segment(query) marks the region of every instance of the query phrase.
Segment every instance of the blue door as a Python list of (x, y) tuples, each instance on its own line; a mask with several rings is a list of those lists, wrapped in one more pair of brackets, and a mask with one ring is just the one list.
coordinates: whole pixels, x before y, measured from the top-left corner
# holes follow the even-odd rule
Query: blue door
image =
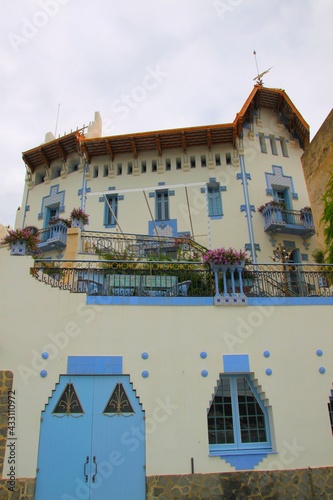
[(40, 433), (35, 500), (145, 500), (145, 434), (144, 413), (127, 375), (62, 375), (42, 415)]

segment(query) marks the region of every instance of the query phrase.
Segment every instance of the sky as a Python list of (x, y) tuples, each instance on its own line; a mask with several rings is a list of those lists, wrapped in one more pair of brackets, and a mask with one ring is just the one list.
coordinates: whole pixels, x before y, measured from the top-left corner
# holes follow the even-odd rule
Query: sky
[(272, 67), (263, 78), (264, 86), (284, 89), (309, 125), (312, 139), (332, 108), (333, 78), (332, 50), (333, 44), (333, 0), (140, 0), (100, 0), (81, 2), (77, 0), (18, 0), (14, 2), (0, 0), (0, 131), (1, 149), (0, 174), (2, 193), (0, 197), (0, 224), (14, 226), (17, 208), (21, 205), (25, 179), (25, 167), (21, 153), (44, 143), (46, 132), (51, 132), (57, 137), (88, 125), (97, 110), (101, 113), (104, 136), (135, 132), (232, 122), (252, 90), (256, 75)]

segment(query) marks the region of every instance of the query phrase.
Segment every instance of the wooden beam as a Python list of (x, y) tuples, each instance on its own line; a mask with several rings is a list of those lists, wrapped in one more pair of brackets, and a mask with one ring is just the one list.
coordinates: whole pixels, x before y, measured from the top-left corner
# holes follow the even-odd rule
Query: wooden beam
[(208, 149), (211, 150), (212, 146), (211, 130), (209, 129), (207, 129), (207, 141)]
[(61, 158), (62, 158), (64, 162), (66, 162), (67, 156), (67, 155), (65, 151), (61, 145), (60, 142), (57, 142), (56, 147), (57, 145), (57, 149)]
[(105, 140), (106, 148), (110, 157), (113, 162), (114, 158), (114, 153), (111, 147), (110, 141), (107, 140), (106, 142)]
[(156, 135), (156, 145), (158, 156), (162, 156), (162, 149), (159, 135)]
[(91, 157), (86, 147), (85, 143), (82, 143), (81, 146), (81, 148), (89, 164), (91, 163)]
[(30, 169), (33, 174), (34, 172), (34, 167), (26, 155), (23, 152), (22, 157), (22, 158), (24, 162)]
[(50, 162), (43, 150), (41, 147), (39, 151), (43, 161), (44, 161), (45, 165), (48, 165), (46, 166), (50, 167)]
[(137, 158), (138, 154), (136, 145), (134, 137), (131, 137), (131, 144), (134, 158)]
[(185, 154), (187, 152), (187, 148), (186, 139), (185, 132), (182, 132), (182, 145), (183, 153)]

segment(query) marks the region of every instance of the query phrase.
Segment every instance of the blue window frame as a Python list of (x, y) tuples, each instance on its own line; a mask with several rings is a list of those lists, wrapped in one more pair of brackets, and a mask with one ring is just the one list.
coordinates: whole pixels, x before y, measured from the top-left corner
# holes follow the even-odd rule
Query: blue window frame
[(212, 182), (207, 184), (208, 209), (209, 216), (212, 217), (221, 217), (222, 215), (222, 202), (221, 197), (220, 184), (217, 182)]
[(60, 205), (58, 204), (56, 205), (54, 205), (46, 207), (45, 214), (44, 223), (46, 228), (49, 224), (49, 221), (53, 218), (59, 217), (59, 211)]
[(332, 390), (328, 405), (328, 409), (330, 420), (331, 427), (332, 433), (333, 435), (333, 392)]
[(156, 220), (168, 220), (169, 218), (169, 195), (168, 190), (160, 190), (156, 191), (156, 204), (155, 208), (156, 214)]
[(106, 197), (107, 201), (105, 202), (104, 219), (104, 225), (107, 226), (114, 226), (117, 224), (118, 214), (118, 195), (114, 194), (116, 195), (107, 195)]
[(209, 449), (211, 455), (223, 455), (223, 451), (229, 453), (233, 451), (247, 453), (253, 451), (267, 451), (272, 449), (270, 436), (268, 412), (256, 391), (251, 381), (247, 375), (220, 375), (213, 400), (208, 412), (208, 427)]

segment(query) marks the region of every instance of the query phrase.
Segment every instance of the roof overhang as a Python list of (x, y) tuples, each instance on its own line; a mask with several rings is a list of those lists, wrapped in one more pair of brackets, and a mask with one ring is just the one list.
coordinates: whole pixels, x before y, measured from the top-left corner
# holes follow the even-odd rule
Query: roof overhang
[(140, 153), (152, 151), (161, 156), (164, 151), (174, 149), (182, 150), (186, 154), (187, 150), (196, 146), (203, 146), (210, 150), (215, 145), (225, 144), (236, 145), (236, 139), (242, 137), (243, 127), (246, 122), (253, 122), (255, 112), (261, 108), (267, 108), (271, 110), (277, 115), (279, 122), (285, 126), (293, 137), (298, 139), (301, 147), (305, 149), (309, 142), (309, 127), (284, 90), (267, 88), (256, 84), (248, 98), (232, 123), (203, 126), (127, 134), (89, 139), (79, 132), (72, 133), (23, 153), (23, 159), (32, 172), (41, 165), (49, 166), (54, 160), (66, 160), (69, 154), (76, 152), (85, 156), (89, 164), (94, 156), (107, 156), (113, 161), (116, 156), (122, 154), (130, 155), (136, 159)]

